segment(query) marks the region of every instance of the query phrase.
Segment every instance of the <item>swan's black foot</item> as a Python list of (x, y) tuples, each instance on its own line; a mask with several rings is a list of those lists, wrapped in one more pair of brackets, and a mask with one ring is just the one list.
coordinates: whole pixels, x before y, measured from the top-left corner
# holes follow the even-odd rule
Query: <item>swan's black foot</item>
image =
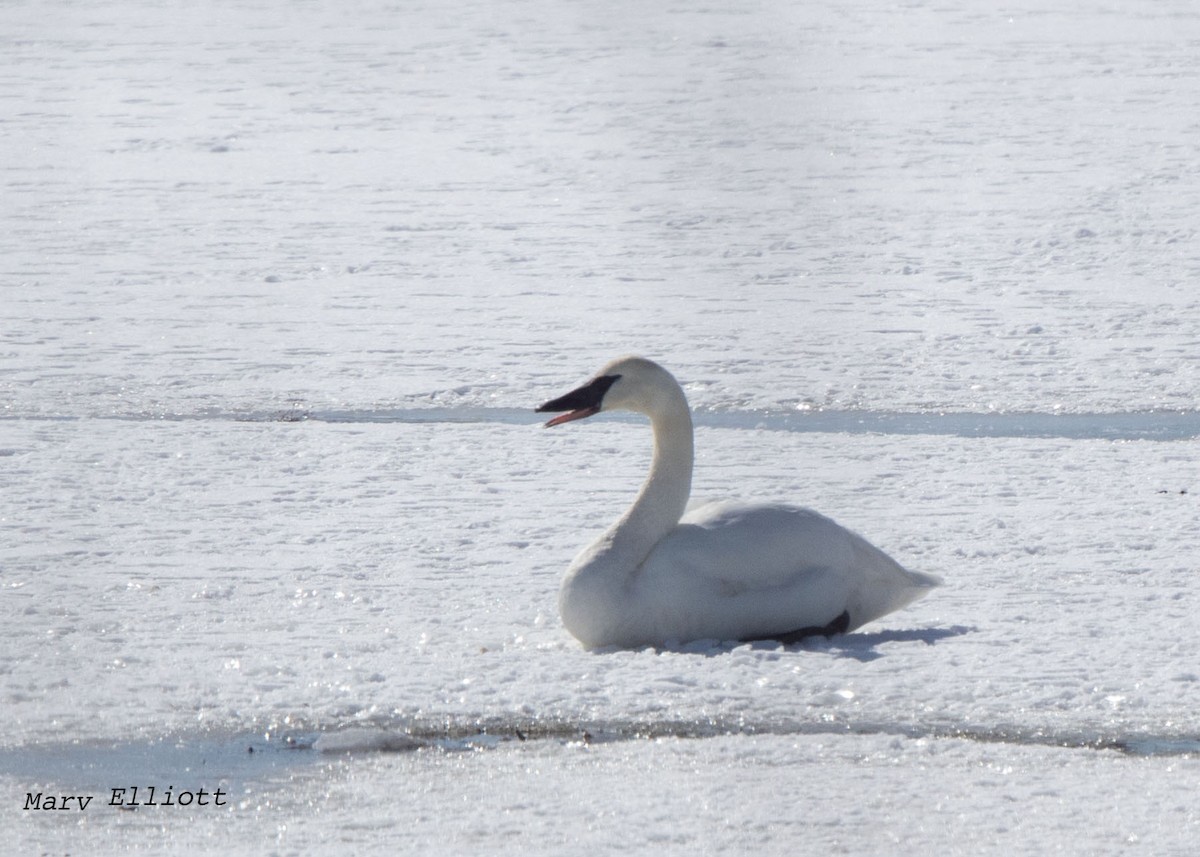
[(779, 634), (760, 637), (748, 638), (742, 642), (749, 642), (770, 640), (780, 642), (786, 645), (796, 643), (808, 638), (819, 636), (830, 637), (845, 633), (849, 627), (850, 619), (848, 611), (844, 611), (839, 616), (824, 626), (810, 626)]

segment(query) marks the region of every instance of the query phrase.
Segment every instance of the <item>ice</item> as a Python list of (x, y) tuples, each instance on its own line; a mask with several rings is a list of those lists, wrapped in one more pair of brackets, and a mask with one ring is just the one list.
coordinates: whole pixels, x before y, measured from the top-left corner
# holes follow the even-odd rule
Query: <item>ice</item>
[[(161, 4), (131, 0), (51, 5), (22, 0), (4, 5), (0, 139), (0, 702), (0, 828), (12, 853), (698, 853), (1193, 854), (1200, 831), (1200, 671), (1197, 667), (1197, 258), (1196, 56), (1200, 15), (1189, 2), (1025, 5), (751, 1), (727, 6), (549, 3)], [(645, 423), (606, 417), (547, 433), (531, 409), (621, 353), (646, 353), (684, 381), (698, 423), (695, 496), (810, 504), (946, 586), (921, 602), (848, 636), (791, 647), (711, 641), (678, 649), (586, 652), (561, 629), (556, 586), (570, 559), (631, 500), (650, 457)], [(227, 788), (228, 807), (110, 807), (113, 787)], [(97, 796), (84, 813), (23, 810), (27, 793)]]

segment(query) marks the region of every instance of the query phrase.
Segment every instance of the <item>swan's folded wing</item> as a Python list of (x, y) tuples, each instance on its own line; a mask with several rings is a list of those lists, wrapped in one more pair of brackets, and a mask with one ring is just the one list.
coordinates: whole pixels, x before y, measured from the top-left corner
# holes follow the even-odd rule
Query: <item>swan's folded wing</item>
[(743, 569), (739, 576), (761, 574), (769, 579), (808, 568), (859, 569), (866, 578), (899, 576), (908, 584), (922, 590), (941, 585), (942, 580), (934, 575), (909, 571), (857, 533), (810, 509), (779, 504), (758, 505), (721, 501), (690, 507), (677, 528), (662, 541), (671, 545), (667, 550), (708, 556), (709, 560), (696, 560), (701, 568), (715, 568), (718, 556), (726, 564), (737, 561)]
[(768, 638), (804, 627), (824, 627), (846, 610), (853, 580), (843, 571), (854, 555), (845, 530), (814, 512), (792, 508), (723, 504), (696, 511), (660, 542), (642, 566), (636, 579), (637, 602), (644, 612), (641, 620), (651, 627), (670, 627), (682, 636), (728, 639)]
[(850, 631), (924, 595), (937, 579), (909, 572), (863, 538), (812, 510), (788, 506), (723, 503), (707, 505), (686, 514), (680, 524), (655, 547), (635, 577), (639, 600), (648, 609), (647, 621), (707, 636), (735, 639), (762, 637), (810, 626), (822, 627), (847, 612)]
[(854, 565), (854, 534), (813, 510), (782, 505), (754, 505), (724, 502), (709, 504), (687, 512), (679, 526), (657, 546), (647, 563), (677, 565), (681, 575), (710, 578), (736, 590), (772, 589), (810, 575), (812, 571), (845, 568)]

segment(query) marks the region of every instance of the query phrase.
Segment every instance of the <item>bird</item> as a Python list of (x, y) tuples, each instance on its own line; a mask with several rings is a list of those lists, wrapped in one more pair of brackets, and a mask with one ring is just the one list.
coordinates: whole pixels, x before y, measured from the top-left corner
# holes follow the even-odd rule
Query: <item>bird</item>
[(655, 443), (649, 474), (629, 509), (574, 559), (562, 580), (558, 605), (564, 626), (586, 649), (667, 647), (705, 640), (793, 644), (810, 637), (844, 634), (919, 599), (943, 582), (935, 575), (909, 571), (864, 538), (811, 509), (772, 503), (718, 501), (688, 507), (694, 463), (694, 433), (690, 408), (682, 386), (668, 370), (648, 358), (627, 355), (610, 362), (581, 386), (536, 408), (536, 412), (558, 414), (544, 424), (548, 429), (610, 411), (631, 411), (649, 417)]

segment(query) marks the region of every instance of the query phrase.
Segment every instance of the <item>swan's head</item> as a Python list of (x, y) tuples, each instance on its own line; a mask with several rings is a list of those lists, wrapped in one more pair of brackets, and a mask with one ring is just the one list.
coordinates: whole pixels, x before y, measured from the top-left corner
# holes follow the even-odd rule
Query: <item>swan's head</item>
[(602, 411), (627, 410), (645, 414), (653, 418), (667, 406), (677, 406), (681, 400), (686, 410), (686, 401), (677, 380), (665, 369), (653, 361), (639, 357), (623, 357), (609, 363), (587, 382), (574, 390), (537, 408), (537, 412), (562, 413), (544, 424), (549, 427), (592, 416)]

